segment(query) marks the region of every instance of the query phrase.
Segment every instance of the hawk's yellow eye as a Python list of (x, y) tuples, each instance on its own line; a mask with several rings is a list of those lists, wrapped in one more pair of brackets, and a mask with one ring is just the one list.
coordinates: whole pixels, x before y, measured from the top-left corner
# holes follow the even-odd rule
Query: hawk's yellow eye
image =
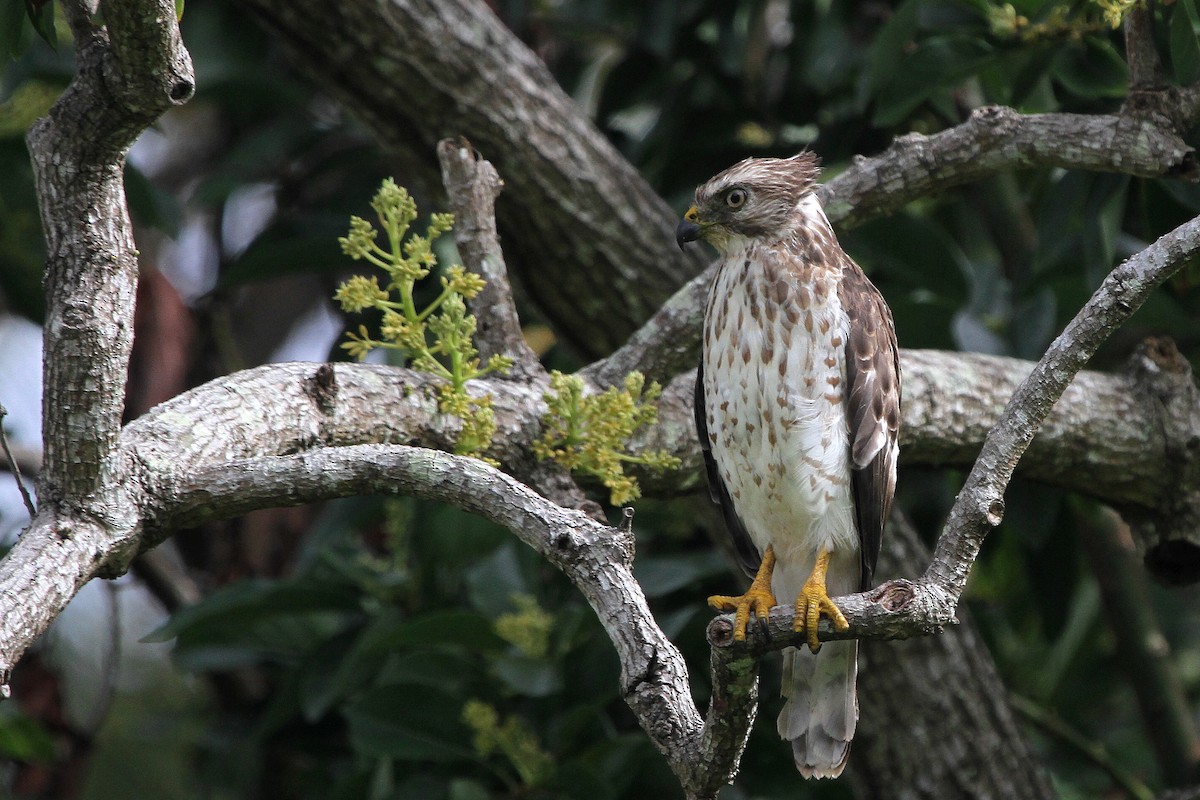
[(737, 209), (743, 206), (748, 198), (748, 192), (741, 188), (735, 188), (728, 192), (725, 199), (728, 207), (733, 209)]

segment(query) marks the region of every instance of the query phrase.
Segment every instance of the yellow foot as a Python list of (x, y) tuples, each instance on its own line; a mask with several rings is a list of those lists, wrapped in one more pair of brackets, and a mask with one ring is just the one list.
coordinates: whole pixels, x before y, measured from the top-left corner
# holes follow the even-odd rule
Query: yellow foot
[(765, 629), (770, 608), (776, 604), (776, 599), (770, 588), (775, 558), (772, 547), (768, 546), (764, 554), (758, 571), (749, 589), (742, 596), (709, 596), (708, 601), (709, 605), (719, 611), (735, 611), (735, 616), (733, 637), (735, 641), (744, 641), (751, 612), (755, 614), (760, 626)]
[(849, 625), (843, 614), (828, 596), (826, 585), (826, 575), (831, 553), (823, 548), (819, 553), (812, 573), (797, 597), (793, 629), (797, 632), (807, 632), (807, 640), (811, 653), (817, 653), (822, 645), (818, 639), (818, 627), (821, 614), (825, 614), (830, 620), (837, 631), (848, 630)]

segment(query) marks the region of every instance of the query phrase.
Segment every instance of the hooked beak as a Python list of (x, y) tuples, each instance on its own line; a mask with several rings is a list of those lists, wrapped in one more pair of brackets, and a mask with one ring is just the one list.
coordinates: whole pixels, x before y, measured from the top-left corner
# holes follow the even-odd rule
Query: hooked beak
[(685, 244), (697, 240), (700, 236), (701, 228), (698, 223), (699, 217), (698, 209), (693, 205), (685, 214), (683, 218), (676, 227), (676, 241), (681, 250), (683, 249)]

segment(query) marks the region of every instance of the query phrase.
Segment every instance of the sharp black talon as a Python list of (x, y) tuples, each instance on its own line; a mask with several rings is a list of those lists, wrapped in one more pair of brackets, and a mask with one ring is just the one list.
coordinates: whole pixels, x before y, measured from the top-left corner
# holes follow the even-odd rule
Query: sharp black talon
[(765, 637), (769, 637), (769, 617), (757, 617), (758, 627), (761, 634)]

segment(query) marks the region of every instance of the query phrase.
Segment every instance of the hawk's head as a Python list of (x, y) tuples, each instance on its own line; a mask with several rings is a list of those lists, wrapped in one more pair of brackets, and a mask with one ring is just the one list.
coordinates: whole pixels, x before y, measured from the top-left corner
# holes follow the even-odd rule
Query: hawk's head
[(810, 152), (803, 152), (786, 159), (764, 158), (748, 158), (719, 174), (697, 188), (694, 203), (675, 230), (680, 248), (686, 243), (701, 238), (724, 252), (734, 238), (784, 238), (801, 221), (796, 211), (800, 202), (814, 187), (819, 170), (817, 156)]

